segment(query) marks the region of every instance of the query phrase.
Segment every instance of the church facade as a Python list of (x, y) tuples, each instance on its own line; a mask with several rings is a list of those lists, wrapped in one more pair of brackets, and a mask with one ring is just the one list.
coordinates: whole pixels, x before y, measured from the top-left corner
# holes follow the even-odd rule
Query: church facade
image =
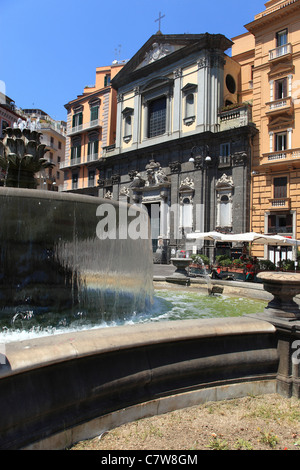
[[(115, 144), (104, 148), (102, 156), (98, 162), (99, 180), (99, 196), (145, 206), (151, 219), (151, 231), (154, 259), (157, 263), (168, 262), (178, 249), (186, 248), (186, 234), (194, 230), (202, 231), (217, 230), (236, 233), (249, 231), (252, 140), (257, 131), (251, 120), (251, 104), (239, 102), (240, 65), (224, 53), (232, 45), (231, 41), (222, 35), (201, 34), (165, 35), (159, 32), (150, 38), (113, 79), (110, 84), (117, 91), (117, 123)], [(212, 248), (208, 246), (204, 248), (206, 255), (213, 256)]]

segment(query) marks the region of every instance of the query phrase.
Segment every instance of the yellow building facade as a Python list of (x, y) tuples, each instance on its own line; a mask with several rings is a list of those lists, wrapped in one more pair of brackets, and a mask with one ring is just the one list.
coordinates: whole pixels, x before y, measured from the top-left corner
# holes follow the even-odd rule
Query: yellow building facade
[[(232, 39), (234, 43), (231, 57), (241, 65), (240, 101), (253, 103), (253, 120), (259, 132), (253, 141), (251, 204), (251, 229), (257, 232), (282, 235), (294, 238), (300, 238), (300, 0), (271, 0), (265, 3), (266, 9), (255, 16), (254, 20), (245, 26), (248, 32)], [(254, 255), (277, 262), (281, 258), (295, 258), (296, 252), (286, 248), (257, 246), (254, 250)]]
[(97, 195), (97, 186), (98, 174), (96, 166), (98, 160), (102, 155), (104, 148), (113, 144), (115, 140), (116, 114), (116, 92), (110, 87), (110, 82), (125, 64), (117, 61), (110, 66), (100, 67), (96, 68), (96, 77), (94, 85), (85, 87), (82, 95), (79, 96), (65, 105), (67, 112), (67, 136), (65, 158), (60, 167), (64, 172), (64, 191), (80, 192), (92, 195)]

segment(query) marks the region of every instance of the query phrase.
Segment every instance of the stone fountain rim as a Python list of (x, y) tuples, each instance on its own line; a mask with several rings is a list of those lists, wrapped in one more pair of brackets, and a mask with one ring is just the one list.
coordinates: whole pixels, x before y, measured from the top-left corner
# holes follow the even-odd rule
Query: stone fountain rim
[(268, 272), (265, 271), (258, 274), (257, 277), (258, 278), (269, 283), (274, 283), (278, 284), (278, 283), (299, 284), (300, 282), (300, 273), (296, 273), (272, 272), (274, 271)]

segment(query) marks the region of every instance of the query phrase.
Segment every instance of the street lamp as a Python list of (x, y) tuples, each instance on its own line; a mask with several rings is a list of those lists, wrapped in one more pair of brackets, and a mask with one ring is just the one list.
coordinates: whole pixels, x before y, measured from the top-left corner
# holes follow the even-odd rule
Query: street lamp
[(202, 147), (194, 146), (191, 150), (191, 156), (189, 160), (189, 162), (195, 163), (194, 152), (195, 151), (196, 151), (198, 155), (200, 152), (200, 156), (202, 160), (202, 164), (204, 162), (211, 162), (211, 158), (209, 155), (209, 147), (210, 146), (206, 145), (201, 148)]

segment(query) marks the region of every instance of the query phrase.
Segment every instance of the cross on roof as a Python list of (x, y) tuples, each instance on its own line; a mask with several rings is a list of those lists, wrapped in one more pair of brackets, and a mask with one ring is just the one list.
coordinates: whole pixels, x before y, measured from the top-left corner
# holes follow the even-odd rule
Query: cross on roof
[(155, 22), (159, 22), (159, 31), (161, 31), (161, 19), (165, 17), (165, 15), (162, 15), (161, 17), (161, 12), (159, 12), (159, 18), (155, 20)]

